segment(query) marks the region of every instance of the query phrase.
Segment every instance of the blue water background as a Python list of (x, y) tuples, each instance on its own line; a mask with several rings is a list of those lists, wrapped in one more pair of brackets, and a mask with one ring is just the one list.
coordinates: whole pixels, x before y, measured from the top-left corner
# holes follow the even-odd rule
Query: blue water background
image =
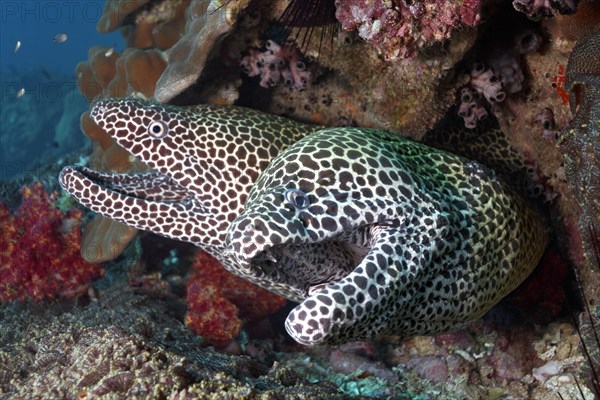
[[(0, 5), (0, 80), (1, 86), (0, 109), (0, 179), (13, 179), (43, 163), (48, 162), (81, 146), (88, 140), (80, 133), (78, 116), (87, 108), (87, 102), (77, 91), (75, 69), (77, 63), (87, 60), (87, 52), (93, 45), (105, 45), (121, 51), (125, 44), (118, 31), (108, 34), (97, 33), (96, 26), (104, 8), (105, 0), (64, 0), (58, 1), (46, 0), (1, 0)], [(57, 43), (54, 39), (58, 33), (66, 33), (69, 38), (63, 43)], [(15, 54), (14, 50), (17, 41), (21, 41), (22, 47)], [(25, 88), (25, 95), (20, 98), (17, 94), (21, 88)]]

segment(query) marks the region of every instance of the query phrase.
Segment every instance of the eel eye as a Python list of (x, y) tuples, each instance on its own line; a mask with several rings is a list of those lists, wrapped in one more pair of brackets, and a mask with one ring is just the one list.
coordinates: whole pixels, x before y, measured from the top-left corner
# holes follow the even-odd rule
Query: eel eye
[(286, 200), (293, 206), (297, 209), (307, 209), (310, 205), (308, 197), (305, 193), (300, 190), (296, 189), (288, 189), (284, 194)]
[(168, 134), (169, 129), (167, 123), (163, 121), (159, 120), (155, 120), (157, 121), (152, 121), (149, 125), (147, 131), (149, 135), (155, 138), (161, 138)]

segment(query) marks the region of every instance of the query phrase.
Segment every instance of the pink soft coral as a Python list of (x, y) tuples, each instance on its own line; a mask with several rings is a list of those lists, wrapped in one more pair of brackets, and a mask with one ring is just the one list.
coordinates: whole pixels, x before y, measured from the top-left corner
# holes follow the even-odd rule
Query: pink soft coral
[(246, 73), (251, 77), (260, 76), (260, 85), (263, 87), (271, 87), (276, 86), (282, 79), (286, 86), (294, 88), (298, 90), (303, 90), (310, 79), (310, 72), (307, 70), (306, 65), (302, 60), (302, 55), (296, 45), (290, 42), (280, 45), (272, 40), (267, 40), (262, 48), (255, 47), (251, 47), (247, 50), (247, 54), (243, 57), (240, 64)]
[(81, 210), (73, 209), (65, 214), (54, 206), (55, 193), (49, 194), (45, 192), (41, 183), (37, 182), (21, 189), (22, 203), (13, 215), (6, 206), (0, 203), (0, 301), (32, 299), (36, 301), (48, 300), (58, 297), (71, 297), (86, 291), (92, 280), (101, 276), (103, 271), (100, 265), (88, 263), (81, 257), (79, 244), (81, 239), (80, 229), (82, 214)]

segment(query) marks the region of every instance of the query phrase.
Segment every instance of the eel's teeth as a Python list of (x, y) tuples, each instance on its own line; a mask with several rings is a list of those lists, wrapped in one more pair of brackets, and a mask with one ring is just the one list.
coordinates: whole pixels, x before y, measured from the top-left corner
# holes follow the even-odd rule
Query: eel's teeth
[(308, 288), (308, 296), (311, 296), (316, 293), (324, 289), (329, 283), (323, 283), (315, 285), (314, 285)]
[(272, 262), (277, 263), (277, 260), (270, 251), (269, 252), (268, 250), (264, 252), (264, 258)]

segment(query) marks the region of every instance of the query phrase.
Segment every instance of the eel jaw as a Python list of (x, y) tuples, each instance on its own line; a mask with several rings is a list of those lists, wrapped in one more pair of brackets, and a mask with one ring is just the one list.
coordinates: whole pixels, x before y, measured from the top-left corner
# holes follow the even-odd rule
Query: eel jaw
[(230, 227), (225, 250), (226, 255), (234, 261), (239, 269), (250, 275), (263, 277), (273, 283), (267, 288), (293, 301), (300, 302), (331, 284), (344, 279), (362, 260), (369, 250), (349, 243), (338, 235), (320, 236), (303, 227), (296, 230), (296, 235), (288, 235), (279, 227), (271, 225), (269, 229), (275, 229), (280, 235), (270, 235), (261, 218), (235, 221)]
[[(157, 173), (127, 174), (117, 174), (100, 172), (81, 166), (68, 166), (63, 168), (59, 176), (59, 182), (62, 188), (75, 198), (78, 202), (95, 212), (106, 217), (136, 228), (149, 231), (175, 239), (194, 242), (191, 237), (190, 232), (180, 232), (182, 224), (191, 221), (195, 216), (203, 211), (192, 195), (182, 186), (173, 181), (170, 177)], [(156, 222), (161, 220), (166, 216), (170, 216), (173, 222), (160, 224)]]
[[(192, 200), (193, 195), (185, 188), (166, 175), (154, 172), (133, 174), (129, 173), (110, 173), (97, 171), (86, 167), (74, 165), (64, 167), (59, 175), (59, 182), (62, 188), (77, 199), (84, 198), (84, 189), (101, 192), (106, 191), (117, 194), (124, 199), (128, 197), (151, 201), (172, 202), (184, 202)], [(81, 185), (84, 181), (89, 182), (90, 186)]]

